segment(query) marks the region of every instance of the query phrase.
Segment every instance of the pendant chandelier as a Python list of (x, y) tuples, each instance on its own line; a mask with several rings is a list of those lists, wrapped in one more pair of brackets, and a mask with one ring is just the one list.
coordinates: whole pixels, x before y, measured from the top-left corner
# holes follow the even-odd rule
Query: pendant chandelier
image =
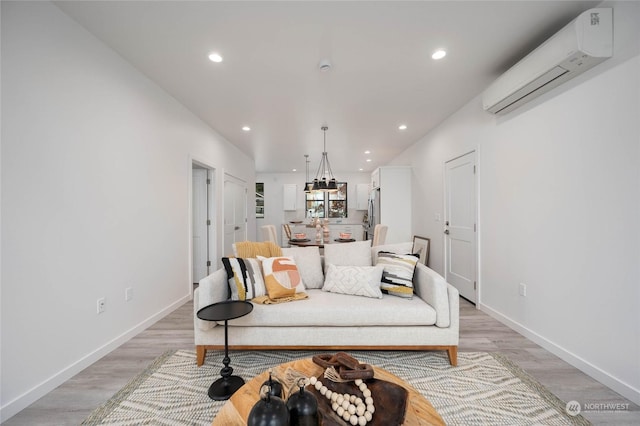
[(329, 128), (326, 126), (322, 126), (321, 129), (324, 133), (324, 147), (320, 164), (313, 183), (312, 191), (333, 192), (338, 191), (336, 180), (332, 172), (326, 149), (326, 132)]

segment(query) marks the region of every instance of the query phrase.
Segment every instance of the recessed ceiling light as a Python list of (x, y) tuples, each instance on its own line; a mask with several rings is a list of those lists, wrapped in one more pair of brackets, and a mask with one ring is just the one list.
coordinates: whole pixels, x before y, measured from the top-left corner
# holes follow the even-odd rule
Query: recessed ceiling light
[(370, 154), (372, 152), (368, 150), (367, 150), (363, 152), (366, 154)]
[(217, 53), (214, 52), (214, 53), (209, 54), (208, 58), (213, 62), (214, 62), (218, 63), (223, 61), (223, 59), (221, 55)]
[(363, 168), (359, 168), (359, 171), (363, 171), (364, 169)]
[(297, 169), (293, 168), (295, 169), (292, 169), (292, 172), (297, 172)]
[(367, 160), (366, 158), (366, 162), (371, 162), (372, 161), (369, 157)]
[(252, 129), (248, 126), (243, 126), (242, 129), (243, 131), (247, 132), (251, 130)]
[(406, 130), (407, 128), (407, 126), (403, 124), (399, 126), (398, 129), (401, 130)]
[(437, 60), (441, 59), (445, 57), (447, 53), (446, 52), (444, 49), (438, 49), (432, 54), (432, 58), (435, 60)]

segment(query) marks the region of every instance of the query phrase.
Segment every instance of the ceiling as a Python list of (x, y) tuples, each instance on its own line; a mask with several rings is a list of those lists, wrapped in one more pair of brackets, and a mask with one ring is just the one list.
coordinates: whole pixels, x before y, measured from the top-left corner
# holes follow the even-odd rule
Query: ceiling
[[(327, 124), (326, 145), (333, 172), (369, 171), (393, 158), (477, 95), (499, 75), (584, 10), (596, 6), (599, 2), (577, 1), (353, 1), (248, 2), (242, 1), (59, 1), (55, 4), (132, 64), (230, 142), (255, 159), (257, 172), (284, 172), (305, 169), (304, 153), (309, 155), (312, 178), (319, 163), (323, 144), (322, 126)], [(437, 61), (430, 56), (439, 47), (447, 50), (447, 57)], [(216, 51), (225, 59), (219, 63), (210, 62), (207, 55)], [(320, 72), (319, 62), (329, 60), (332, 69)]]

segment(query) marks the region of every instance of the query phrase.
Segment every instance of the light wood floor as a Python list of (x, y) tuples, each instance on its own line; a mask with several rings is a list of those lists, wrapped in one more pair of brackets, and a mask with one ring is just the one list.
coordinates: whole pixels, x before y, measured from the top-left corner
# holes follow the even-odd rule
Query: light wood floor
[[(192, 303), (189, 302), (80, 373), (3, 424), (10, 426), (19, 425), (78, 425), (97, 407), (108, 399), (158, 356), (169, 349), (193, 349), (193, 336)], [(640, 408), (540, 347), (477, 309), (467, 301), (461, 298), (460, 327), (460, 351), (477, 351), (500, 352), (506, 355), (564, 401), (574, 400), (583, 403), (614, 403), (629, 404), (629, 411), (607, 412), (582, 412), (593, 424), (628, 425), (640, 425)]]

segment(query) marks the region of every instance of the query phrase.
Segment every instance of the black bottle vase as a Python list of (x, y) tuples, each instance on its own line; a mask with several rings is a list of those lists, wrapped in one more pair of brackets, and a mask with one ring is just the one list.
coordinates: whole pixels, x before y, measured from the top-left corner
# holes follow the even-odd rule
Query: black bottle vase
[(318, 402), (313, 394), (304, 390), (305, 380), (301, 379), (298, 383), (300, 390), (297, 392), (289, 396), (286, 404), (289, 412), (290, 420), (290, 426), (319, 426)]
[(247, 426), (289, 426), (289, 413), (286, 404), (281, 398), (271, 395), (268, 386), (263, 386), (261, 390), (261, 397), (252, 408), (247, 419)]
[(270, 372), (269, 370), (269, 376), (268, 380), (264, 382), (261, 386), (261, 390), (263, 386), (268, 386), (270, 390), (269, 389), (269, 393), (273, 396), (280, 397), (278, 398), (284, 399), (283, 396), (283, 387), (281, 383), (277, 380), (273, 379), (271, 370)]

